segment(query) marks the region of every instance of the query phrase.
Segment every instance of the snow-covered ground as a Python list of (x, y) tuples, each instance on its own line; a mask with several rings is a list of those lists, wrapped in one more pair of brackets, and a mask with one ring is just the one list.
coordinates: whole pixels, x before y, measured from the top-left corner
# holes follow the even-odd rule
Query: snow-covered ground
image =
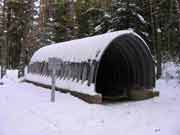
[[(8, 71), (7, 75), (3, 78), (4, 85), (0, 86), (0, 135), (97, 135), (95, 134), (102, 135), (180, 135), (180, 85), (176, 79), (162, 79), (158, 81), (156, 89), (160, 91), (160, 97), (143, 101), (133, 102), (123, 102), (111, 103), (100, 105), (94, 105), (86, 103), (77, 98), (71, 96), (67, 94), (56, 93), (56, 103), (50, 103), (50, 91), (46, 89), (35, 86), (31, 84), (21, 83), (17, 80), (16, 75), (17, 71)], [(173, 77), (176, 69), (171, 64), (167, 64), (168, 66), (163, 74), (163, 78), (172, 73)]]

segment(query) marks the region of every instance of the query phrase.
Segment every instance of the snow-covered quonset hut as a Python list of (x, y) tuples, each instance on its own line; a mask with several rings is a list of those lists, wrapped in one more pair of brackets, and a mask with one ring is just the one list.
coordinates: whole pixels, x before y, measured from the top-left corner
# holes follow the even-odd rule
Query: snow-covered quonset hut
[(155, 77), (154, 64), (152, 56), (148, 47), (142, 38), (131, 30), (126, 30), (122, 31), (119, 31), (82, 39), (59, 43), (47, 46), (40, 49), (34, 54), (29, 64), (28, 69), (26, 75), (26, 80), (40, 84), (51, 85), (50, 71), (48, 71), (48, 58), (53, 57), (59, 59), (59, 69), (56, 74), (57, 75), (57, 79), (56, 83), (57, 87), (68, 90), (73, 91), (79, 92), (91, 95), (99, 94), (105, 97), (121, 96), (125, 94), (129, 91), (133, 89), (148, 90), (152, 90), (155, 85)]

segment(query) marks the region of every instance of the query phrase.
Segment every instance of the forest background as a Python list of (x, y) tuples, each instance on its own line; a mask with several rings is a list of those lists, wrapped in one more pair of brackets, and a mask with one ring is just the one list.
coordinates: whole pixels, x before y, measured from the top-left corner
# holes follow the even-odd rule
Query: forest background
[(33, 53), (38, 49), (44, 46), (59, 42), (86, 37), (119, 30), (132, 29), (144, 38), (151, 50), (157, 67), (157, 78), (161, 77), (162, 67), (162, 63), (169, 60), (177, 62), (180, 62), (180, 0), (0, 0), (0, 55), (1, 75), (5, 74), (6, 69), (23, 69), (28, 63)]

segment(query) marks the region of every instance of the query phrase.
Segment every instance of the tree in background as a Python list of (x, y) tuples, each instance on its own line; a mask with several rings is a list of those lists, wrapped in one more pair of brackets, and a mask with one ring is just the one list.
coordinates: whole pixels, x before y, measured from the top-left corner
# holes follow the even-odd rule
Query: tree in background
[(1, 6), (2, 16), (0, 21), (2, 22), (2, 26), (1, 30), (3, 34), (1, 36), (1, 55), (2, 55), (1, 62), (3, 66), (3, 67), (12, 68), (18, 68), (22, 67), (25, 63), (23, 59), (25, 59), (26, 55), (25, 51), (28, 46), (27, 47), (26, 41), (29, 40), (27, 36), (32, 31), (34, 15), (34, 4), (35, 0), (23, 0), (25, 1), (19, 0), (4, 0), (0, 3), (2, 4)]
[(147, 22), (142, 15), (143, 11), (134, 1), (120, 0), (122, 1), (114, 1), (109, 9), (110, 10), (106, 10), (102, 19), (98, 25), (95, 28), (97, 34), (106, 33), (104, 32), (112, 31), (128, 29), (133, 29), (142, 35), (142, 36), (147, 37), (148, 35), (147, 30), (148, 32), (148, 24)]
[(157, 78), (161, 77), (161, 63), (169, 57), (174, 58), (180, 57), (180, 45), (179, 47), (180, 39), (180, 0), (102, 0), (0, 0), (0, 32), (1, 65), (7, 65), (3, 67), (14, 68), (18, 67), (24, 63), (28, 63), (28, 60), (23, 58), (26, 54), (30, 58), (34, 51), (43, 46), (58, 42), (100, 34), (112, 31), (128, 29), (132, 29), (142, 36), (148, 44), (156, 60), (157, 68)]
[(55, 36), (54, 41), (57, 42), (64, 41), (72, 39), (80, 38), (89, 36), (94, 35), (95, 32), (94, 27), (100, 22), (106, 8), (107, 9), (111, 4), (111, 0), (106, 0), (102, 1), (96, 0), (75, 0), (77, 1), (69, 0), (58, 0), (58, 9), (56, 10), (55, 21)]
[(178, 18), (179, 8), (177, 5), (178, 1), (170, 0), (163, 1), (157, 0), (156, 1), (152, 0), (138, 1), (140, 0), (114, 0), (112, 5), (108, 12), (107, 10), (105, 14), (105, 15), (102, 19), (101, 23), (99, 24), (95, 27), (96, 31), (95, 35), (96, 34), (106, 33), (105, 32), (118, 30), (129, 29), (129, 28), (134, 30), (143, 37), (150, 46), (151, 49), (156, 59), (157, 71), (157, 78), (160, 78), (162, 70), (161, 65), (162, 61), (167, 58), (163, 58), (166, 56), (177, 56), (179, 48), (179, 33), (180, 35), (179, 28), (179, 20)]
[(7, 37), (8, 39), (7, 34), (7, 2), (5, 0), (1, 0), (0, 3), (0, 32), (1, 30), (0, 39), (0, 49), (2, 50), (0, 50), (1, 69), (0, 74), (1, 74), (0, 76), (1, 78), (5, 75), (7, 66), (7, 47), (8, 49), (7, 44), (8, 46), (7, 41), (8, 41)]
[(59, 1), (57, 0), (40, 0), (39, 23), (39, 30), (40, 38), (40, 42), (39, 42), (41, 46), (49, 45), (50, 44), (55, 43), (56, 39), (56, 33), (57, 23), (58, 25), (56, 18), (58, 14), (58, 9)]
[(78, 16), (79, 32), (79, 36), (81, 37), (85, 37), (90, 36), (94, 34), (94, 28), (97, 24), (98, 23), (100, 22), (102, 17), (104, 14), (104, 9), (103, 11), (102, 7), (96, 7), (93, 1), (88, 1), (81, 3), (83, 1), (78, 1), (79, 3), (78, 2), (79, 7), (77, 8)]

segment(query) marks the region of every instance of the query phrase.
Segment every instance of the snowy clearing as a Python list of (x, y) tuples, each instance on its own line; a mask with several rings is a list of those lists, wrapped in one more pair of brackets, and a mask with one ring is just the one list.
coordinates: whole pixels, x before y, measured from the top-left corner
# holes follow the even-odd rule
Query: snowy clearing
[[(101, 105), (94, 105), (86, 103), (77, 98), (73, 97), (68, 94), (56, 93), (56, 103), (50, 103), (50, 91), (46, 89), (35, 86), (31, 84), (21, 83), (16, 79), (16, 71), (9, 71), (3, 80), (5, 84), (0, 87), (1, 94), (0, 95), (0, 104), (1, 108), (0, 115), (0, 135), (91, 135), (95, 134), (104, 135), (116, 134), (121, 135), (180, 135), (180, 106), (179, 108), (180, 101), (180, 85), (176, 79), (162, 79), (158, 81), (156, 89), (160, 91), (160, 97), (148, 100), (136, 102), (126, 102), (122, 103), (120, 102)], [(168, 72), (174, 71), (174, 68), (171, 64), (170, 71), (168, 68)]]

